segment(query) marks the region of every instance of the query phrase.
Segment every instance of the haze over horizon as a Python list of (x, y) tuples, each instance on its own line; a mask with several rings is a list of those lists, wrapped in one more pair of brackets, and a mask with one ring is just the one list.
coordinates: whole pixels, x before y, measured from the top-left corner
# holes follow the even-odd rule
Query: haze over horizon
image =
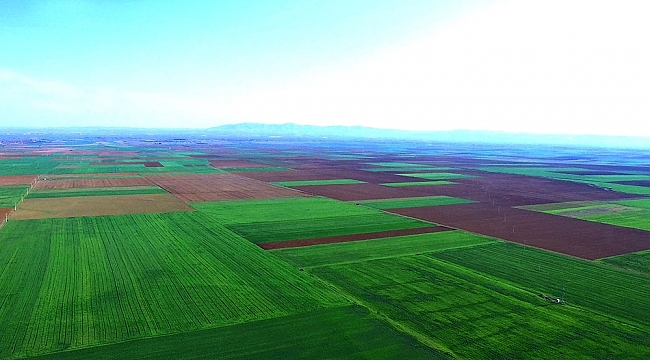
[(354, 125), (411, 130), (487, 130), (536, 133), (650, 136), (650, 68), (650, 21), (650, 3), (643, 1), (530, 1), (526, 0), (406, 1), (381, 0), (281, 1), (129, 1), (53, 0), (3, 3), (0, 13), (0, 127), (42, 127), (87, 126), (204, 128), (241, 122), (328, 125)]

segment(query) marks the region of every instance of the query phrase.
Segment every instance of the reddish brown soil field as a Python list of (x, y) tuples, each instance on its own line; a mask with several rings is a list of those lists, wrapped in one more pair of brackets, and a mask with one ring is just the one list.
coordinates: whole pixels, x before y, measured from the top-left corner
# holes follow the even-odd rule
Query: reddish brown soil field
[(101, 187), (121, 187), (144, 186), (154, 185), (152, 181), (147, 178), (140, 177), (118, 178), (85, 179), (52, 179), (48, 177), (47, 180), (40, 180), (36, 182), (34, 189), (59, 189), (78, 188)]
[(412, 217), (471, 232), (485, 235), (590, 260), (650, 249), (650, 232), (542, 213), (487, 204), (474, 203), (466, 204), (391, 210), (389, 212)]
[(406, 188), (397, 188), (367, 183), (360, 184), (332, 185), (303, 186), (295, 187), (292, 188), (314, 195), (323, 196), (338, 200), (347, 201), (368, 200), (425, 196), (428, 194), (420, 189)]
[(212, 167), (217, 168), (239, 168), (260, 167), (266, 167), (269, 165), (249, 161), (241, 160), (210, 160), (209, 163)]
[(29, 175), (21, 176), (23, 175), (19, 176), (0, 176), (0, 186), (21, 185), (28, 185), (32, 183), (37, 177), (37, 176), (33, 175)]
[(148, 194), (146, 195), (91, 196), (85, 197), (45, 198), (27, 199), (19, 205), (18, 210), (8, 216), (11, 220), (76, 217), (83, 216), (94, 216), (148, 213), (190, 211), (194, 209), (169, 194)]
[(0, 224), (4, 224), (5, 221), (7, 216), (15, 209), (12, 208), (0, 208)]
[(294, 170), (290, 171), (257, 172), (247, 172), (241, 175), (254, 179), (266, 182), (297, 181), (326, 180), (342, 179), (342, 177), (335, 175), (331, 175), (327, 176), (312, 170)]
[(388, 231), (349, 235), (328, 237), (302, 240), (283, 241), (263, 243), (258, 244), (261, 248), (268, 250), (297, 247), (346, 242), (384, 238), (400, 236), (421, 234), (448, 231), (453, 229), (443, 226), (433, 226), (431, 227)]
[(148, 178), (154, 183), (185, 202), (192, 202), (222, 200), (251, 199), (261, 198), (290, 197), (303, 196), (304, 194), (294, 190), (272, 185), (267, 183), (230, 173), (222, 174), (199, 175), (179, 176), (157, 176)]

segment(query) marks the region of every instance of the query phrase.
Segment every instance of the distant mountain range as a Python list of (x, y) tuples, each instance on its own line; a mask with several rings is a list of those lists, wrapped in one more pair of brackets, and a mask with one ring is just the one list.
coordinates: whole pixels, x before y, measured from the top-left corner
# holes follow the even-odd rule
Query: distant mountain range
[(291, 123), (283, 124), (270, 124), (242, 123), (240, 124), (225, 125), (204, 130), (206, 134), (213, 135), (256, 138), (269, 137), (295, 137), (359, 139), (363, 138), (376, 139), (384, 139), (470, 143), (511, 144), (540, 144), (586, 146), (637, 148), (650, 148), (650, 138), (646, 137), (587, 135), (538, 134), (524, 133), (513, 133), (494, 131), (462, 130), (442, 131), (415, 131), (384, 129), (358, 126), (325, 126), (299, 125)]
[(0, 129), (0, 139), (18, 138), (55, 140), (63, 138), (93, 136), (101, 138), (126, 138), (176, 139), (181, 140), (192, 138), (227, 138), (244, 139), (285, 138), (360, 140), (364, 139), (383, 140), (396, 140), (464, 143), (549, 145), (624, 148), (641, 148), (650, 149), (650, 137), (616, 136), (540, 134), (468, 130), (438, 131), (415, 131), (384, 129), (358, 126), (325, 126), (299, 125), (291, 123), (277, 124), (239, 123), (203, 129), (139, 128), (79, 127), (59, 128), (8, 128)]

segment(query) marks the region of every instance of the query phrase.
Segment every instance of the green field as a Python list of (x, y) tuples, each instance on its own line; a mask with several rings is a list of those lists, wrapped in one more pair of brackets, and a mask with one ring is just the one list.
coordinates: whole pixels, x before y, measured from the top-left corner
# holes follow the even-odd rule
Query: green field
[(540, 250), (533, 249), (510, 243), (501, 243), (480, 247), (434, 253), (428, 255), (466, 268), (506, 282), (535, 294), (542, 293), (558, 297), (564, 288), (566, 292), (566, 301), (571, 305), (616, 319), (622, 322), (650, 330), (650, 304), (647, 300), (650, 296), (650, 283), (646, 276), (612, 268), (601, 264), (573, 258)]
[(109, 187), (87, 188), (56, 189), (38, 190), (32, 190), (29, 194), (29, 198), (53, 198), (79, 196), (98, 196), (121, 195), (152, 194), (166, 193), (165, 190), (157, 186), (139, 186), (135, 187)]
[[(409, 256), (319, 267), (308, 270), (329, 281), (372, 310), (389, 317), (439, 349), (445, 349), (461, 359), (539, 359), (562, 358), (611, 358), (644, 359), (650, 356), (650, 333), (573, 306), (553, 305), (533, 293), (519, 289), (499, 280), (484, 276), (479, 273), (437, 260), (432, 256), (448, 252), (444, 251), (420, 256)], [(480, 253), (483, 247), (498, 248), (497, 244), (458, 250)]]
[(219, 225), (212, 223), (209, 228), (202, 225), (210, 221), (197, 213), (162, 214), (14, 221), (9, 221), (0, 232), (0, 320), (2, 327), (0, 342), (0, 359), (102, 344), (277, 317), (349, 303), (341, 297), (303, 273)]
[(334, 185), (357, 184), (361, 184), (366, 182), (352, 179), (335, 179), (333, 180), (317, 180), (295, 181), (272, 182), (272, 184), (282, 186), (288, 187), (299, 186), (306, 186), (327, 185)]
[(392, 187), (400, 187), (421, 186), (443, 185), (450, 185), (455, 184), (455, 183), (447, 181), (441, 180), (437, 181), (433, 181), (411, 182), (407, 182), (387, 183), (380, 184), (382, 185)]
[(307, 359), (357, 359), (361, 358), (374, 359), (450, 359), (448, 355), (424, 346), (410, 337), (398, 332), (387, 324), (373, 317), (365, 308), (358, 306), (347, 306), (316, 310), (311, 312), (223, 327), (139, 340), (130, 341), (117, 344), (49, 355), (33, 358), (38, 359), (84, 360), (89, 359), (114, 359), (115, 353), (124, 359)]
[(297, 267), (305, 268), (343, 263), (360, 262), (377, 259), (417, 254), (463, 247), (480, 245), (496, 241), (489, 238), (456, 230), (434, 233), (414, 235), (332, 244), (274, 250), (273, 253)]
[(8, 208), (13, 207), (20, 202), (22, 198), (26, 195), (30, 187), (27, 185), (21, 185), (17, 186), (0, 186), (0, 208)]
[(624, 269), (629, 270), (650, 276), (650, 251), (643, 251), (640, 252), (616, 256), (599, 260), (599, 262), (615, 266)]
[(473, 178), (474, 176), (445, 172), (440, 172), (436, 173), (414, 173), (400, 174), (398, 175), (420, 178), (430, 180), (447, 180), (452, 179), (469, 178)]
[(401, 208), (423, 207), (432, 206), (438, 206), (456, 204), (474, 203), (474, 201), (464, 199), (445, 196), (425, 196), (423, 197), (401, 198), (387, 199), (373, 200), (357, 201), (356, 203), (369, 207), (383, 210)]

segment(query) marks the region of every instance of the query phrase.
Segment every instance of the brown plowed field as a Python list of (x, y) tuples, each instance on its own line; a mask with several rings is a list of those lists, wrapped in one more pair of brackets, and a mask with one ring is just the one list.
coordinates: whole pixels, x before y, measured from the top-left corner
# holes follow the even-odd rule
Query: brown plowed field
[(121, 187), (144, 186), (154, 185), (152, 181), (147, 178), (140, 177), (118, 178), (85, 179), (64, 179), (66, 180), (50, 179), (48, 176), (47, 180), (40, 180), (36, 182), (34, 189), (57, 189), (80, 188), (105, 187)]
[(303, 196), (304, 194), (294, 190), (272, 185), (267, 183), (235, 174), (229, 173), (222, 174), (199, 175), (179, 176), (157, 176), (148, 178), (154, 183), (185, 202), (198, 202), (203, 201), (226, 200), (248, 199)]
[(257, 245), (266, 250), (286, 248), (299, 247), (326, 244), (375, 239), (409, 235), (421, 234), (448, 231), (453, 229), (443, 226), (433, 226), (431, 227), (388, 231), (349, 235), (327, 237), (321, 238), (298, 240), (261, 243)]
[(650, 187), (650, 180), (631, 180), (629, 181), (622, 181), (616, 182), (617, 184), (628, 185), (639, 186), (646, 187)]
[(322, 196), (338, 200), (346, 201), (369, 200), (395, 198), (402, 198), (424, 196), (428, 194), (418, 189), (389, 187), (375, 184), (365, 183), (360, 184), (330, 185), (301, 186), (293, 187), (294, 188), (313, 195)]
[(256, 172), (247, 172), (242, 176), (266, 182), (298, 181), (323, 180), (329, 180), (340, 179), (344, 177), (336, 175), (331, 175), (327, 176), (319, 173), (313, 170), (293, 170), (289, 171)]
[(218, 168), (240, 168), (261, 167), (268, 167), (269, 165), (249, 161), (241, 160), (210, 160), (209, 163), (211, 167)]
[(389, 210), (389, 212), (424, 220), (459, 229), (570, 255), (590, 260), (650, 249), (650, 232), (542, 213), (481, 203), (465, 204)]
[(82, 216), (91, 216), (114, 215), (146, 213), (194, 211), (191, 207), (169, 194), (148, 194), (142, 195), (95, 196), (81, 197), (51, 198), (43, 198), (27, 199), (19, 205), (18, 210), (9, 216), (10, 220), (77, 217)]
[(28, 185), (32, 183), (37, 177), (37, 176), (31, 175), (27, 175), (21, 176), (23, 175), (19, 176), (0, 176), (0, 186), (21, 185)]

